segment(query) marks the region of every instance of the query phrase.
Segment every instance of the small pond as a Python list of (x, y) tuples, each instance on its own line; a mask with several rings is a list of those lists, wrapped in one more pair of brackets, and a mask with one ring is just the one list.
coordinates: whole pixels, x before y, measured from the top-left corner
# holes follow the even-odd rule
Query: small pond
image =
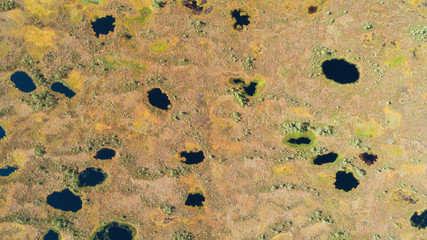
[(171, 103), (167, 95), (168, 94), (163, 93), (160, 88), (154, 88), (148, 91), (148, 95), (149, 103), (153, 106), (163, 110), (169, 110), (170, 108)]
[(244, 26), (246, 26), (250, 24), (249, 18), (251, 17), (244, 11), (240, 9), (236, 9), (232, 11), (231, 14), (232, 17), (235, 21), (234, 26), (233, 24), (234, 29), (238, 30), (242, 30)]
[(16, 88), (17, 88), (21, 91), (26, 93), (34, 91), (37, 88), (32, 78), (25, 72), (21, 71), (17, 71), (10, 76), (10, 80), (14, 83)]
[(204, 200), (205, 202), (205, 197), (200, 193), (190, 193), (187, 198), (185, 202), (186, 207), (187, 206), (196, 207), (202, 207), (203, 205)]
[(101, 149), (97, 151), (94, 157), (95, 159), (104, 160), (108, 160), (114, 158), (116, 154), (115, 150), (108, 148), (101, 148)]
[(74, 194), (68, 189), (65, 189), (57, 193), (56, 191), (51, 194), (47, 196), (46, 201), (47, 199), (47, 204), (51, 206), (56, 209), (62, 210), (63, 211), (67, 211), (76, 212), (82, 208), (82, 201), (80, 197)]
[(135, 238), (136, 233), (136, 229), (132, 226), (128, 224), (116, 222), (117, 221), (113, 221), (97, 229), (97, 230), (92, 237), (91, 240), (131, 240)]
[(101, 34), (106, 35), (110, 32), (113, 32), (115, 28), (114, 21), (115, 23), (115, 19), (112, 15), (108, 15), (108, 16), (100, 18), (95, 19), (97, 20), (91, 22), (92, 28), (95, 33), (95, 36), (99, 38), (100, 33)]
[(363, 161), (368, 165), (372, 165), (373, 164), (377, 161), (378, 157), (377, 155), (370, 153), (368, 153), (364, 152), (366, 153), (361, 153), (359, 156), (359, 158)]
[(8, 176), (20, 168), (16, 165), (10, 166), (8, 164), (8, 166), (1, 168), (0, 169), (0, 176)]
[(106, 179), (108, 175), (100, 168), (99, 168), (89, 167), (91, 168), (87, 168), (80, 173), (78, 178), (79, 180), (80, 186), (86, 187), (87, 186), (95, 186), (104, 182)]
[(188, 152), (184, 152), (184, 151), (180, 153), (180, 156), (185, 158), (185, 162), (184, 160), (183, 163), (191, 165), (201, 163), (204, 159), (205, 157), (203, 151), (191, 152), (193, 151)]
[(427, 210), (424, 210), (419, 216), (417, 212), (414, 213), (410, 219), (411, 225), (419, 229), (425, 229), (427, 225)]
[(44, 235), (43, 240), (59, 240), (60, 238), (60, 236), (58, 232), (52, 229), (51, 229)]
[(343, 191), (348, 192), (359, 185), (359, 181), (354, 177), (353, 173), (349, 172), (348, 173), (344, 171), (338, 171), (336, 174), (336, 180), (334, 184), (336, 189), (345, 190)]
[(357, 82), (359, 80), (360, 74), (355, 64), (350, 63), (343, 59), (330, 59), (332, 60), (327, 60), (323, 62), (321, 66), (324, 74), (329, 79), (341, 84), (348, 84)]
[(333, 152), (331, 152), (326, 154), (320, 155), (319, 155), (314, 159), (313, 163), (316, 165), (323, 165), (321, 164), (336, 162), (334, 161), (338, 158), (338, 154)]
[(2, 126), (0, 126), (0, 140), (4, 138), (5, 136), (6, 138), (6, 133), (4, 129), (3, 130)]
[(62, 83), (60, 82), (54, 82), (51, 86), (51, 90), (55, 92), (61, 93), (65, 95), (66, 97), (71, 98), (75, 96), (76, 94), (76, 93)]

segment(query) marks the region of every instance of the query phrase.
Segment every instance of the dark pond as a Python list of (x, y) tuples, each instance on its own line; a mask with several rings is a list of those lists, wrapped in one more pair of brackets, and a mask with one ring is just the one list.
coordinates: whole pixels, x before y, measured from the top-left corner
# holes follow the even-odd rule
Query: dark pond
[(5, 131), (2, 127), (1, 125), (0, 128), (0, 140), (6, 136), (6, 132)]
[(313, 163), (316, 165), (321, 165), (327, 163), (331, 163), (335, 161), (338, 157), (338, 154), (333, 152), (331, 152), (326, 154), (320, 155), (319, 155), (314, 159)]
[(95, 240), (130, 240), (134, 239), (136, 233), (136, 229), (130, 225), (122, 223), (116, 222), (115, 221), (107, 224), (98, 229), (95, 233), (92, 239)]
[(170, 101), (167, 95), (168, 94), (163, 93), (160, 88), (154, 88), (148, 91), (148, 95), (149, 103), (153, 106), (163, 110), (168, 110), (170, 107), (171, 102)]
[(68, 189), (65, 189), (57, 193), (56, 191), (51, 194), (47, 196), (47, 204), (57, 209), (59, 209), (63, 211), (69, 211), (76, 212), (82, 208), (82, 201), (80, 197), (75, 195)]
[(301, 137), (299, 138), (292, 138), (288, 140), (289, 143), (294, 144), (309, 144), (311, 143), (311, 139), (306, 137)]
[(327, 78), (341, 84), (347, 84), (354, 83), (359, 79), (360, 75), (360, 74), (355, 64), (350, 63), (343, 59), (330, 59), (332, 60), (327, 60), (322, 63), (322, 68), (323, 72)]
[(51, 85), (51, 89), (52, 91), (64, 94), (66, 97), (71, 98), (75, 96), (76, 95), (75, 92), (70, 89), (62, 83), (60, 82), (56, 82)]
[(59, 240), (59, 233), (54, 230), (50, 229), (52, 230), (50, 230), (44, 235), (43, 240)]
[(229, 80), (231, 81), (231, 83), (240, 85), (244, 85), (246, 83), (240, 78), (233, 78)]
[(113, 32), (115, 27), (114, 22), (115, 22), (115, 18), (111, 15), (108, 15), (108, 16), (96, 19), (95, 21), (91, 21), (92, 28), (95, 33), (96, 38), (97, 37), (101, 34), (107, 35), (109, 32)]
[(363, 153), (359, 155), (359, 158), (363, 161), (368, 165), (372, 165), (373, 164), (377, 161), (378, 157), (377, 155), (369, 153)]
[(190, 193), (187, 198), (185, 205), (188, 206), (197, 207), (195, 206), (202, 207), (203, 205), (204, 200), (205, 202), (205, 198), (202, 194), (198, 193)]
[(116, 154), (115, 150), (108, 148), (100, 148), (102, 149), (98, 150), (94, 157), (95, 159), (104, 160), (112, 159)]
[(186, 160), (182, 162), (189, 165), (201, 163), (204, 159), (205, 157), (203, 151), (200, 151), (196, 152), (182, 152), (181, 151), (180, 156), (185, 158)]
[(348, 173), (344, 171), (338, 171), (336, 174), (336, 180), (334, 184), (336, 189), (345, 190), (343, 191), (347, 192), (355, 188), (359, 185), (359, 181), (352, 175), (354, 174), (350, 172)]
[(427, 210), (425, 210), (420, 214), (422, 215), (418, 215), (418, 214), (419, 213), (415, 212), (410, 219), (411, 223), (412, 226), (417, 228), (420, 229), (425, 229), (427, 225)]
[(250, 24), (249, 18), (251, 17), (244, 11), (240, 9), (235, 9), (237, 10), (233, 10), (231, 14), (233, 19), (236, 21), (233, 26), (235, 30), (242, 30), (244, 25), (245, 26), (246, 26)]
[(84, 186), (82, 187), (89, 186), (95, 186), (104, 182), (106, 179), (108, 175), (100, 168), (96, 168), (92, 167), (91, 168), (87, 168), (80, 173), (78, 179), (79, 177), (79, 179), (80, 186)]
[(125, 34), (124, 37), (128, 40), (132, 39), (133, 36), (129, 34)]
[(19, 169), (17, 165), (12, 165), (14, 166), (8, 166), (1, 168), (0, 169), (0, 176), (8, 176), (14, 172), (18, 169)]
[(21, 71), (17, 71), (10, 76), (10, 80), (14, 83), (16, 88), (23, 92), (31, 92), (35, 90), (36, 88), (36, 86), (33, 81), (31, 77), (26, 73)]
[(207, 3), (207, 0), (201, 0), (199, 5), (198, 0), (182, 0), (182, 5), (192, 10), (192, 13), (196, 15), (199, 15), (203, 13), (207, 14), (211, 12), (212, 12), (213, 8), (211, 5), (209, 8), (205, 8), (203, 5)]
[(308, 13), (311, 14), (316, 13), (318, 9), (318, 7), (316, 6), (310, 6), (308, 9)]
[(256, 87), (258, 83), (256, 82), (251, 82), (248, 86), (244, 87), (245, 92), (247, 95), (252, 96), (254, 95), (256, 91)]

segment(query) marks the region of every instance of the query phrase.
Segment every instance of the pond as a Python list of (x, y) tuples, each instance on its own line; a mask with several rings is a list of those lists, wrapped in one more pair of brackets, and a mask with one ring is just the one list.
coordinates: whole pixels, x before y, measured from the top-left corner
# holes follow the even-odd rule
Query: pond
[(80, 186), (86, 187), (87, 186), (95, 186), (104, 182), (108, 176), (101, 168), (97, 168), (91, 167), (86, 169), (80, 173), (78, 178), (79, 180)]
[(319, 155), (314, 159), (313, 163), (316, 165), (321, 165), (327, 163), (331, 163), (335, 161), (338, 157), (338, 154), (333, 152), (331, 152), (326, 154), (320, 155)]
[(360, 74), (355, 64), (350, 63), (343, 59), (330, 59), (332, 60), (327, 60), (323, 62), (321, 67), (322, 67), (323, 72), (327, 78), (341, 84), (349, 84), (357, 82), (360, 76)]
[(310, 6), (309, 8), (308, 6), (307, 12), (308, 10), (308, 14), (313, 14), (317, 12), (318, 11), (318, 7), (316, 6)]
[(419, 216), (417, 212), (414, 213), (410, 219), (411, 225), (419, 229), (425, 229), (427, 225), (427, 210), (424, 210)]
[(6, 138), (6, 133), (4, 129), (3, 130), (2, 126), (0, 126), (0, 140), (4, 138), (5, 136)]
[(114, 21), (115, 23), (115, 19), (112, 15), (108, 15), (108, 16), (100, 18), (98, 18), (94, 21), (91, 21), (92, 28), (95, 33), (95, 36), (99, 38), (100, 33), (101, 34), (106, 35), (110, 32), (113, 32), (115, 28)]
[(169, 110), (170, 108), (171, 103), (167, 95), (168, 94), (163, 93), (160, 88), (154, 88), (148, 91), (148, 95), (149, 103), (153, 106), (163, 110)]
[(82, 201), (80, 197), (74, 194), (67, 188), (59, 192), (56, 191), (51, 194), (47, 196), (47, 204), (51, 206), (56, 209), (62, 210), (63, 211), (67, 211), (76, 212), (82, 208)]
[(102, 160), (108, 160), (114, 158), (116, 154), (115, 150), (108, 148), (101, 148), (101, 149), (97, 151), (94, 157), (95, 159)]
[(180, 153), (180, 156), (185, 158), (186, 159), (183, 163), (191, 165), (201, 163), (204, 159), (205, 157), (203, 151), (193, 152), (184, 152), (184, 151)]
[(51, 86), (51, 90), (55, 92), (61, 93), (65, 95), (66, 97), (71, 98), (75, 96), (76, 95), (74, 91), (73, 91), (62, 83), (60, 82), (54, 82)]
[(59, 240), (60, 238), (60, 236), (58, 232), (52, 229), (51, 229), (44, 235), (43, 240)]
[(0, 176), (8, 176), (20, 168), (16, 165), (10, 166), (8, 164), (8, 166), (1, 168), (0, 169)]
[(250, 96), (254, 96), (254, 95), (256, 92), (256, 88), (258, 84), (257, 82), (252, 82), (254, 81), (250, 82), (250, 84), (244, 87), (244, 90), (246, 94)]
[(343, 190), (346, 192), (347, 192), (355, 188), (359, 185), (359, 181), (354, 177), (353, 173), (349, 172), (348, 173), (344, 171), (338, 171), (336, 174), (336, 180), (334, 184), (336, 189)]
[(298, 132), (288, 133), (286, 137), (282, 139), (282, 143), (290, 147), (300, 149), (305, 149), (310, 147), (314, 145), (316, 141), (316, 138), (313, 132), (309, 131), (305, 131), (303, 132)]
[(133, 240), (136, 234), (136, 229), (130, 225), (129, 224), (121, 223), (114, 221), (103, 226), (98, 229), (97, 230), (92, 237), (91, 240)]
[(250, 23), (249, 19), (250, 17), (246, 12), (240, 9), (236, 9), (231, 12), (232, 18), (236, 21), (233, 26), (234, 29), (239, 30), (239, 31), (243, 29), (243, 27), (249, 25)]
[(366, 153), (361, 153), (359, 156), (359, 158), (363, 161), (368, 165), (372, 165), (373, 164), (377, 161), (378, 157), (378, 156), (374, 154), (368, 153), (364, 152)]
[(16, 88), (18, 88), (21, 92), (25, 92), (26, 93), (34, 91), (37, 88), (32, 78), (26, 73), (22, 71), (17, 71), (10, 76), (10, 80), (14, 83)]
[(297, 145), (304, 144), (309, 144), (311, 143), (311, 139), (309, 138), (303, 137), (299, 137), (301, 138), (292, 138), (288, 140), (289, 143), (294, 144), (299, 144)]
[(200, 193), (190, 193), (187, 198), (185, 202), (186, 207), (187, 206), (196, 207), (196, 206), (201, 207), (203, 206), (203, 202), (205, 201), (205, 197)]

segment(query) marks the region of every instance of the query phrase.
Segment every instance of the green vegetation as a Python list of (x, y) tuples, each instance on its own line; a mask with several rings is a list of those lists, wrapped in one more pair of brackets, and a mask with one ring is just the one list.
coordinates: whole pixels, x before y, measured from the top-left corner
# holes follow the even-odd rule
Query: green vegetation
[(231, 114), (231, 118), (234, 120), (232, 121), (239, 122), (243, 119), (240, 117), (243, 115), (239, 112), (234, 112)]
[(365, 30), (368, 30), (373, 28), (373, 24), (368, 22), (366, 22), (362, 24), (362, 28)]
[(135, 18), (135, 21), (142, 25), (143, 25), (148, 21), (152, 14), (152, 10), (148, 7), (145, 7), (140, 10), (140, 14), (139, 16)]
[(175, 207), (169, 204), (164, 204), (160, 206), (160, 208), (163, 212), (165, 214), (169, 216), (172, 215), (175, 210)]
[(40, 156), (42, 156), (47, 153), (45, 147), (41, 145), (37, 145), (35, 148), (35, 155)]
[(246, 95), (241, 89), (242, 88), (233, 88), (229, 90), (231, 90), (231, 95), (233, 99), (233, 100), (239, 104), (239, 106), (243, 107), (248, 106), (249, 100)]
[(419, 26), (411, 27), (410, 30), (410, 34), (413, 39), (418, 42), (421, 42), (426, 40), (427, 38), (427, 25), (417, 25)]
[[(306, 131), (304, 132), (297, 132), (289, 133), (284, 139), (283, 137), (282, 143), (290, 147), (298, 149), (304, 149), (312, 147), (315, 143), (316, 142), (316, 138), (314, 134), (310, 131)], [(290, 141), (292, 140), (299, 139), (301, 138), (305, 138), (309, 139), (309, 143), (305, 144), (306, 143), (302, 144), (292, 143)]]
[(176, 232), (174, 235), (173, 240), (191, 240), (195, 239), (193, 234), (191, 232), (183, 231), (179, 231), (181, 232)]
[(0, 12), (3, 12), (11, 10), (16, 8), (19, 7), (19, 4), (13, 1), (9, 0), (0, 0)]
[(162, 0), (152, 0), (152, 3), (153, 7), (158, 8), (163, 8), (166, 4), (166, 2)]
[(116, 147), (120, 146), (122, 142), (120, 138), (116, 135), (112, 134), (110, 135), (102, 136), (98, 138), (90, 139), (87, 140), (86, 145), (86, 152), (90, 152), (96, 150), (97, 150), (102, 147), (108, 145), (112, 147)]
[(14, 109), (13, 106), (9, 106), (7, 107), (6, 107), (0, 110), (0, 118), (14, 113)]
[(87, 5), (92, 4), (99, 5), (105, 1), (106, 0), (80, 0), (81, 2)]
[(243, 70), (250, 70), (255, 68), (254, 65), (254, 60), (255, 60), (257, 59), (247, 56), (249, 57), (246, 57), (243, 61), (242, 59), (243, 64), (243, 68), (244, 66)]
[(50, 74), (50, 79), (54, 80), (52, 81), (57, 81), (63, 79), (67, 77), (69, 72), (69, 71), (73, 70), (71, 68), (67, 66), (62, 65), (57, 68), (57, 69), (51, 76)]
[(46, 91), (43, 91), (38, 93), (34, 93), (29, 95), (23, 96), (20, 100), (29, 106), (33, 108), (34, 111), (40, 111), (44, 109), (50, 109), (54, 107), (57, 103), (58, 99), (55, 95), (50, 92), (45, 90)]
[(195, 20), (197, 21), (194, 21), (190, 23), (194, 28), (197, 34), (202, 37), (206, 36), (206, 32), (203, 29), (203, 28), (206, 24), (207, 23), (199, 20)]
[(41, 73), (41, 69), (37, 66), (38, 62), (36, 62), (32, 59), (30, 55), (26, 54), (25, 54), (21, 60), (21, 62), (22, 66), (26, 68), (30, 73), (33, 79), (37, 83), (41, 85), (43, 85), (47, 84), (47, 80), (43, 74)]
[(282, 132), (285, 134), (299, 132), (303, 132), (308, 131), (308, 126), (309, 128), (310, 124), (309, 122), (288, 122), (283, 124), (282, 124), (280, 128), (281, 128)]

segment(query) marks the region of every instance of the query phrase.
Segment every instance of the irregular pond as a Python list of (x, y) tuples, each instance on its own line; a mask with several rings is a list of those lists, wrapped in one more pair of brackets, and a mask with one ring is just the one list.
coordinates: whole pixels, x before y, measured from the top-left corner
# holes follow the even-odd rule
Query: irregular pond
[(8, 166), (1, 168), (0, 169), (0, 176), (8, 176), (20, 168), (16, 165), (12, 165), (14, 166)]
[(92, 28), (95, 33), (95, 36), (99, 38), (100, 33), (101, 34), (106, 35), (110, 32), (113, 32), (115, 27), (114, 22), (115, 22), (115, 18), (111, 15), (108, 15), (108, 16), (100, 18), (97, 18), (95, 21), (91, 21)]
[(299, 149), (304, 149), (310, 147), (315, 144), (316, 139), (315, 135), (310, 131), (307, 131), (303, 132), (299, 132), (289, 133), (282, 141), (282, 143), (290, 147), (296, 148)]
[(100, 148), (102, 149), (98, 150), (94, 157), (95, 159), (104, 160), (108, 160), (114, 158), (116, 154), (115, 150), (108, 148)]
[(2, 126), (0, 126), (0, 140), (4, 138), (5, 136), (6, 138), (6, 133), (4, 129), (3, 130)]
[(234, 29), (238, 30), (242, 30), (244, 26), (246, 26), (250, 24), (249, 18), (251, 17), (244, 11), (240, 9), (236, 9), (231, 12), (232, 18), (236, 21), (233, 26)]
[(311, 6), (306, 10), (308, 10), (308, 14), (313, 14), (317, 12), (318, 8), (317, 6)]
[(313, 163), (316, 165), (321, 165), (327, 163), (331, 163), (335, 161), (338, 157), (338, 154), (333, 152), (331, 152), (326, 154), (320, 155), (319, 155), (314, 159)]
[(350, 63), (343, 59), (330, 59), (332, 60), (327, 60), (323, 62), (321, 67), (322, 67), (323, 72), (327, 78), (341, 84), (348, 84), (357, 82), (360, 76), (360, 74), (355, 64)]
[(170, 109), (171, 102), (170, 101), (167, 95), (168, 94), (163, 93), (160, 88), (154, 88), (148, 91), (148, 95), (149, 103), (153, 106), (163, 110), (167, 110)]
[(50, 230), (44, 235), (43, 240), (57, 240), (61, 239), (58, 237), (60, 236), (58, 232), (52, 229)]
[(188, 206), (197, 207), (195, 206), (202, 207), (203, 205), (204, 200), (205, 202), (205, 197), (200, 193), (190, 193), (187, 198), (185, 202), (185, 205)]
[(136, 234), (136, 229), (132, 226), (128, 224), (116, 222), (117, 221), (113, 221), (103, 226), (98, 229), (97, 230), (92, 237), (91, 240), (133, 240)]
[(359, 158), (363, 161), (368, 165), (372, 165), (373, 164), (377, 161), (378, 157), (377, 155), (369, 153), (361, 153), (359, 156)]
[(75, 96), (76, 94), (76, 93), (62, 83), (60, 82), (56, 82), (51, 85), (51, 89), (52, 91), (64, 94), (66, 97), (71, 98)]
[(412, 226), (417, 228), (420, 229), (425, 229), (427, 225), (427, 210), (424, 210), (419, 216), (417, 212), (414, 213), (410, 219), (411, 223)]
[(51, 206), (56, 209), (59, 209), (63, 211), (69, 211), (76, 212), (82, 208), (82, 201), (80, 197), (76, 195), (74, 195), (68, 188), (58, 192), (56, 192), (56, 191), (51, 194), (47, 196), (47, 203)]
[(16, 88), (17, 88), (21, 91), (26, 93), (34, 91), (37, 88), (31, 77), (26, 73), (22, 71), (17, 71), (10, 76), (10, 80), (14, 83)]
[(348, 173), (344, 171), (338, 171), (336, 174), (336, 180), (334, 184), (336, 189), (345, 190), (343, 191), (347, 192), (355, 188), (359, 185), (359, 181), (354, 177), (353, 173), (349, 172)]
[(182, 162), (189, 165), (201, 163), (204, 159), (205, 157), (203, 151), (193, 152), (184, 152), (184, 151), (180, 153), (180, 156), (185, 158), (186, 160)]
[(254, 96), (254, 95), (256, 92), (256, 88), (258, 84), (257, 82), (252, 82), (254, 81), (250, 82), (250, 84), (244, 87), (245, 93), (250, 96)]
[(108, 175), (100, 168), (99, 168), (89, 167), (91, 168), (87, 168), (80, 173), (78, 178), (79, 180), (80, 186), (86, 187), (87, 186), (95, 186), (104, 182), (106, 179)]
[[(182, 0), (182, 5), (192, 10), (192, 13), (196, 15), (199, 15), (203, 13), (207, 14), (213, 11), (213, 6), (210, 6), (208, 9), (207, 6), (202, 6), (205, 5), (207, 2), (207, 0), (203, 0), (199, 1), (195, 0)], [(199, 2), (201, 3), (198, 3)]]

